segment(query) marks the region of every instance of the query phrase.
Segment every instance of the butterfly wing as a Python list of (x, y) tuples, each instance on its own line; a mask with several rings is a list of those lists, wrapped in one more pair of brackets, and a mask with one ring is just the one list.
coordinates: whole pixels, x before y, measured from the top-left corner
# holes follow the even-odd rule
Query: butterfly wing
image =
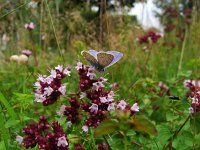
[(96, 61), (97, 60), (97, 56), (98, 52), (95, 50), (91, 50), (87, 51), (88, 53), (94, 57), (95, 57)]
[(97, 57), (98, 62), (100, 66), (102, 66), (104, 69), (106, 67), (113, 61), (114, 57), (112, 54), (108, 54), (107, 52), (98, 52)]
[(114, 57), (114, 58), (111, 63), (107, 66), (104, 68), (107, 68), (111, 66), (117, 62), (122, 58), (123, 54), (119, 52), (115, 51), (109, 51), (105, 53), (115, 56)]
[(92, 49), (91, 51), (93, 52), (86, 51), (82, 51), (81, 53), (82, 57), (83, 55), (84, 57), (90, 64), (96, 68), (98, 66), (98, 62), (94, 55), (93, 56), (94, 53)]
[(96, 70), (101, 72), (105, 70), (104, 69), (109, 67), (114, 64), (118, 61), (120, 60), (123, 55), (122, 53), (114, 51), (102, 52), (103, 51), (99, 52), (98, 52), (94, 50), (91, 50), (87, 51), (83, 51), (81, 52), (82, 56), (84, 56), (85, 59), (94, 67), (95, 67)]

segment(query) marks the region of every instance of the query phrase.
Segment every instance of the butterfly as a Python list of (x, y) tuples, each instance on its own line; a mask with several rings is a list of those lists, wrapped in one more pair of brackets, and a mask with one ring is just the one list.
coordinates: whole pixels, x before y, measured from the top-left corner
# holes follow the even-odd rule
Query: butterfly
[(102, 51), (98, 52), (95, 50), (91, 50), (87, 51), (82, 51), (81, 54), (97, 71), (101, 72), (105, 71), (105, 69), (111, 66), (117, 62), (122, 58), (123, 54), (119, 52), (115, 51), (110, 51), (104, 52)]

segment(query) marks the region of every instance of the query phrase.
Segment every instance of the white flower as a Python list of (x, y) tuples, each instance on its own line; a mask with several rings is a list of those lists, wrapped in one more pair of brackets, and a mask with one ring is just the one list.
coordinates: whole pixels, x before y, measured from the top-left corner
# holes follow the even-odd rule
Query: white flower
[(93, 84), (93, 89), (97, 91), (98, 91), (99, 88), (101, 88), (105, 87), (103, 83), (99, 81), (94, 83)]
[(107, 98), (108, 102), (113, 102), (115, 100), (111, 97), (109, 97)]
[(16, 136), (16, 140), (20, 145), (23, 141), (23, 137), (18, 135)]
[(100, 82), (106, 82), (108, 79), (101, 77), (99, 79)]
[(66, 75), (70, 76), (71, 72), (68, 67), (64, 69), (63, 73)]
[(115, 110), (115, 103), (110, 103), (108, 106), (107, 110), (110, 111)]
[(92, 106), (89, 107), (91, 113), (92, 112), (96, 114), (98, 111), (98, 105), (93, 103), (92, 102)]
[(61, 65), (57, 65), (59, 66), (55, 67), (55, 69), (61, 72), (63, 71), (63, 66)]
[(91, 80), (94, 79), (95, 75), (96, 76), (94, 72), (94, 68), (92, 67), (91, 66), (88, 70), (87, 75)]
[(118, 109), (123, 110), (126, 108), (127, 103), (123, 100), (121, 100), (119, 104), (117, 106)]
[(191, 81), (191, 82), (194, 87), (196, 85), (196, 81), (194, 80)]
[(32, 1), (28, 3), (28, 7), (30, 8), (34, 8), (33, 9), (37, 7), (38, 3), (39, 2)]
[(66, 91), (66, 86), (62, 85), (58, 90), (62, 95), (65, 95)]
[(64, 115), (65, 110), (66, 106), (64, 105), (63, 104), (60, 108), (60, 109), (57, 113), (57, 115), (62, 116)]
[(13, 61), (18, 62), (19, 58), (19, 56), (17, 55), (13, 55), (10, 57), (10, 61)]
[(80, 99), (84, 99), (82, 98), (86, 97), (86, 93), (82, 92), (81, 91), (80, 98)]
[(27, 56), (23, 54), (21, 54), (18, 59), (18, 63), (23, 64), (27, 62), (28, 60), (28, 56)]
[(198, 99), (194, 97), (190, 99), (192, 99), (192, 104), (196, 103), (197, 105), (198, 103)]
[(137, 103), (133, 104), (133, 106), (131, 108), (131, 110), (135, 112), (139, 112), (139, 107)]
[(85, 132), (88, 132), (88, 126), (84, 125), (86, 126), (82, 126), (82, 130)]
[(47, 87), (45, 87), (44, 90), (44, 95), (50, 96), (51, 94), (54, 90), (49, 86)]
[(105, 103), (108, 102), (107, 98), (105, 97), (100, 97), (99, 96), (101, 103)]
[(107, 96), (109, 97), (107, 98), (113, 98), (114, 94), (114, 92), (112, 91), (110, 91)]
[(50, 83), (53, 81), (53, 77), (51, 75), (49, 76), (48, 77), (44, 79), (44, 83), (52, 84)]
[(45, 96), (41, 94), (35, 93), (35, 101), (38, 102), (42, 103), (42, 102), (46, 100)]
[(67, 122), (67, 127), (71, 128), (70, 127), (72, 126), (72, 122), (70, 121)]
[(40, 90), (41, 88), (41, 84), (39, 82), (35, 82), (35, 84), (34, 85), (37, 90)]
[(57, 146), (59, 146), (60, 148), (60, 146), (64, 147), (68, 146), (68, 143), (65, 136), (61, 136), (63, 137), (59, 137), (58, 140)]
[(77, 62), (77, 66), (75, 67), (78, 71), (79, 70), (83, 68), (83, 64), (81, 62)]
[(27, 29), (29, 26), (29, 24), (27, 23), (23, 26)]
[(57, 78), (56, 77), (57, 74), (55, 70), (51, 70), (51, 75), (53, 78)]
[(41, 75), (38, 75), (38, 79), (36, 80), (43, 82), (45, 82), (45, 76)]
[(189, 113), (194, 113), (194, 111), (193, 107), (189, 107)]
[(184, 86), (188, 88), (188, 83), (191, 83), (191, 80), (185, 80), (184, 82)]

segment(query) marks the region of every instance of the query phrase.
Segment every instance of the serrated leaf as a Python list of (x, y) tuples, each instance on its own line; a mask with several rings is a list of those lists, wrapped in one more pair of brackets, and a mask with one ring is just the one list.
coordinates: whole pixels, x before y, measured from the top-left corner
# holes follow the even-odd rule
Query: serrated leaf
[(94, 135), (96, 137), (102, 136), (107, 134), (112, 133), (118, 130), (118, 125), (119, 125), (118, 121), (114, 120), (105, 120), (107, 121), (103, 121), (95, 130)]
[(133, 127), (134, 130), (137, 131), (146, 133), (151, 135), (155, 135), (155, 136), (157, 135), (157, 131), (155, 125), (145, 118), (141, 116), (137, 116), (133, 118), (132, 119), (130, 122), (130, 123)]
[(157, 126), (157, 127), (159, 134), (158, 138), (161, 143), (164, 144), (166, 143), (168, 139), (172, 136), (172, 134), (170, 130), (170, 127), (166, 125), (161, 125)]

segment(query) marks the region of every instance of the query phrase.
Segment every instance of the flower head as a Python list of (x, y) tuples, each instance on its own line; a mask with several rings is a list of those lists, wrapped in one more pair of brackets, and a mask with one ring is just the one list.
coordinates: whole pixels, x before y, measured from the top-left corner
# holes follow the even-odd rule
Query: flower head
[(60, 116), (63, 116), (66, 108), (65, 104), (64, 106), (63, 104), (60, 108), (59, 112), (56, 113)]
[(108, 106), (107, 110), (110, 111), (116, 110), (115, 109), (115, 103), (110, 103)]
[(103, 83), (100, 81), (93, 83), (93, 89), (97, 91), (100, 89), (98, 88), (102, 88), (105, 87)]
[(190, 114), (194, 113), (194, 111), (193, 107), (189, 107), (189, 112)]
[(88, 132), (88, 125), (87, 127), (86, 125), (82, 127), (82, 129), (84, 132)]
[(123, 111), (126, 107), (127, 103), (123, 100), (122, 100), (118, 103), (117, 108)]
[(133, 104), (133, 106), (131, 108), (131, 110), (135, 112), (139, 112), (139, 107), (137, 103)]
[(77, 62), (77, 66), (75, 68), (78, 70), (83, 69), (83, 64), (81, 62)]
[(23, 50), (20, 52), (28, 57), (32, 55), (32, 51), (30, 50)]
[(16, 136), (16, 140), (20, 145), (23, 141), (23, 137), (18, 135)]
[(62, 66), (58, 65), (59, 66), (55, 67), (55, 71), (53, 68), (50, 72), (51, 72), (51, 75), (47, 76), (41, 75), (39, 75), (36, 83), (34, 84), (36, 89), (35, 92), (35, 101), (38, 102), (42, 102), (44, 106), (54, 103), (60, 96), (65, 94), (66, 92), (66, 86), (61, 83), (61, 81), (67, 74), (64, 73), (64, 70)]
[(66, 86), (65, 85), (61, 85), (63, 86), (59, 87), (58, 91), (63, 95), (65, 95), (66, 91)]
[(95, 115), (98, 111), (98, 105), (93, 103), (92, 106), (89, 107), (91, 113), (95, 113)]
[(67, 66), (63, 71), (64, 75), (70, 76), (71, 72), (69, 68)]
[(68, 143), (65, 136), (61, 136), (63, 137), (59, 137), (58, 140), (57, 146), (59, 147), (63, 146), (61, 147), (67, 147), (68, 145)]
[(98, 97), (100, 98), (100, 102), (103, 103), (107, 103), (108, 101), (109, 100), (105, 97)]
[(31, 30), (35, 29), (35, 24), (32, 22), (28, 23), (27, 22), (24, 26), (26, 29)]

